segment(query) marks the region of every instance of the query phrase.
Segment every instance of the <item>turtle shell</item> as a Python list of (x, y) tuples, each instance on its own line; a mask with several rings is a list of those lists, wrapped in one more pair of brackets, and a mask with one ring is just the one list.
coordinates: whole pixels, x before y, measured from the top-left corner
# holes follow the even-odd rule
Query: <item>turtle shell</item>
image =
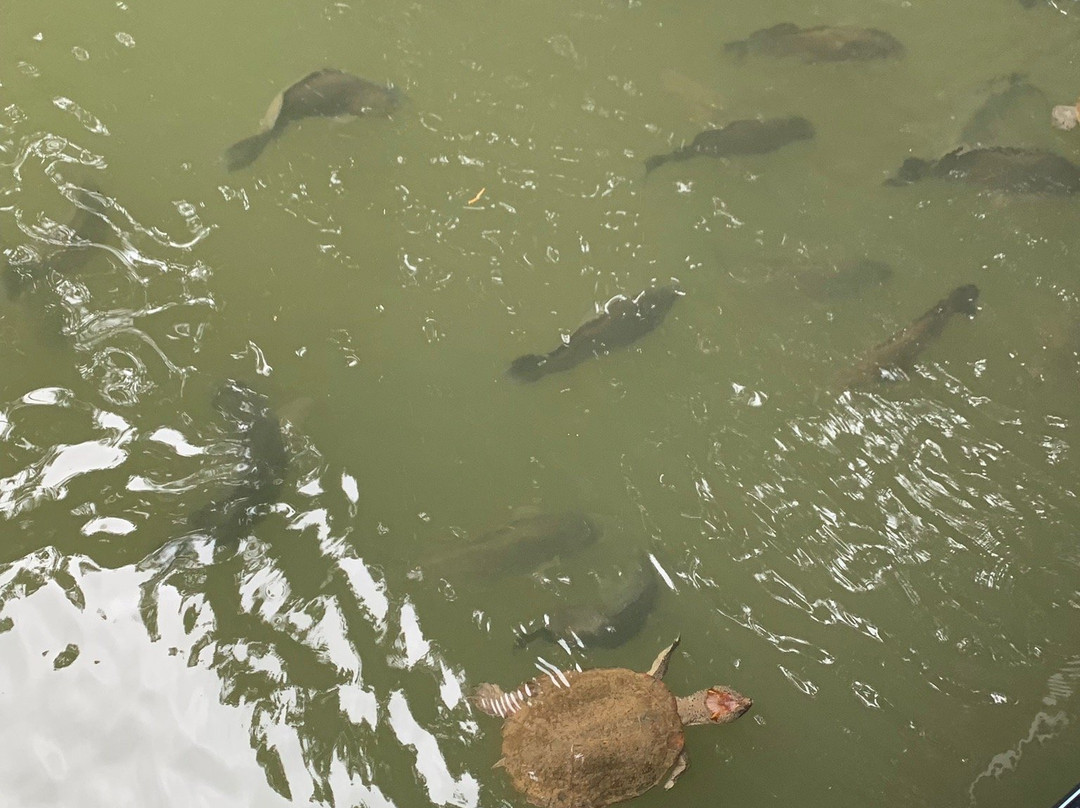
[(595, 808), (635, 797), (657, 784), (671, 768), (684, 746), (684, 733), (673, 693), (659, 680), (650, 675), (625, 669), (593, 669), (580, 672), (570, 671), (551, 679), (543, 677), (533, 682), (528, 704), (507, 718), (503, 726), (502, 763), (515, 786), (531, 804), (543, 808)]

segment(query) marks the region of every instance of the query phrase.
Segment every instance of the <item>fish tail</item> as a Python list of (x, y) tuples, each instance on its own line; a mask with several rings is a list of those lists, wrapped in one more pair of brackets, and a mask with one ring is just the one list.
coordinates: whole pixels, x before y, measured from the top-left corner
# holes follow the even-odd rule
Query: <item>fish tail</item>
[(235, 143), (226, 150), (224, 157), (227, 169), (231, 172), (246, 167), (255, 161), (273, 137), (275, 130), (269, 129)]
[(949, 295), (949, 304), (952, 311), (970, 316), (976, 315), (978, 310), (977, 301), (979, 294), (978, 288), (973, 284), (967, 284), (956, 289)]
[(727, 53), (738, 59), (743, 59), (748, 55), (749, 49), (748, 43), (744, 40), (727, 42), (723, 47), (725, 53)]
[(395, 85), (391, 84), (387, 86), (387, 93), (391, 108), (396, 108), (400, 106), (409, 99), (401, 89)]
[(672, 159), (671, 154), (663, 154), (661, 155), (654, 155), (648, 158), (645, 163), (646, 176), (655, 169)]
[(545, 376), (544, 365), (547, 357), (534, 354), (527, 354), (515, 359), (507, 372), (509, 376), (523, 382), (534, 382)]
[(917, 158), (909, 158), (904, 161), (896, 176), (896, 177), (886, 180), (885, 184), (891, 186), (900, 186), (913, 183), (924, 177), (931, 165), (928, 161)]
[(24, 289), (29, 284), (29, 279), (25, 276), (17, 269), (9, 264), (4, 268), (3, 275), (3, 285), (9, 300), (15, 300), (20, 297)]
[(550, 630), (545, 626), (541, 624), (528, 629), (524, 627), (518, 632), (514, 643), (516, 648), (524, 648), (534, 641), (542, 637), (550, 637)]
[(810, 121), (800, 116), (793, 116), (784, 120), (783, 126), (793, 139), (813, 139), (816, 133), (814, 128)]

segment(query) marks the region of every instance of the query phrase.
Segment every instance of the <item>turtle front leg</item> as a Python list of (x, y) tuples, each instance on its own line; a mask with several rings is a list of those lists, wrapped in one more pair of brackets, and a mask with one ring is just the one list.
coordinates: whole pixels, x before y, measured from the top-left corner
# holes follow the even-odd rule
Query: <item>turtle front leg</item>
[[(498, 685), (487, 683), (482, 683), (475, 688), (470, 697), (471, 704), (482, 712), (495, 717), (505, 718), (513, 714), (528, 704), (530, 698), (540, 691), (540, 684), (535, 680), (530, 683), (525, 683), (515, 690), (509, 693), (504, 692)], [(559, 677), (566, 678), (560, 672)]]
[(676, 780), (688, 766), (688, 758), (684, 749), (679, 755), (664, 785), (664, 789), (671, 789), (675, 784)]
[(502, 689), (497, 685), (489, 683), (483, 683), (475, 688), (470, 698), (471, 704), (482, 712), (495, 717), (505, 718), (507, 713), (504, 706), (506, 695)]

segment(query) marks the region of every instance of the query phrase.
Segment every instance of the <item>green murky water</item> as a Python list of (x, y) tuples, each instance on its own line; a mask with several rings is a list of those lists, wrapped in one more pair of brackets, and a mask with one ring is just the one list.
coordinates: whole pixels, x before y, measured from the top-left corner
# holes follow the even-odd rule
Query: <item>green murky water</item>
[[(0, 241), (8, 271), (51, 262), (0, 309), (0, 610), (0, 805), (520, 805), (498, 770), (498, 721), (471, 712), (463, 696), (483, 679), (516, 685), (546, 664), (643, 667), (677, 633), (684, 643), (667, 680), (677, 693), (724, 681), (755, 698), (754, 711), (732, 726), (690, 731), (690, 768), (672, 793), (650, 792), (639, 805), (1050, 805), (1080, 777), (1080, 609), (1077, 472), (1080, 312), (1076, 199), (1007, 196), (939, 182), (883, 187), (907, 156), (937, 157), (956, 147), (977, 110), (1020, 72), (1033, 89), (978, 119), (987, 143), (1046, 148), (1080, 163), (1080, 138), (1048, 127), (1050, 106), (1075, 98), (1080, 25), (1072, 2), (1023, 9), (1018, 2), (762, 4), (562, 3), (42, 3), (0, 0)], [(391, 119), (311, 120), (292, 127), (248, 169), (229, 175), (219, 161), (227, 145), (251, 134), (276, 91), (326, 65), (402, 88), (408, 100)], [(503, 375), (516, 355), (551, 350), (610, 297), (673, 281), (685, 292), (661, 327), (630, 349), (525, 386)], [(589, 600), (645, 557), (662, 579), (655, 606), (638, 634), (616, 649), (515, 644), (516, 627), (563, 603)], [(447, 574), (446, 557), (518, 515), (563, 510), (587, 512), (603, 532), (595, 544), (519, 575)], [(725, 58), (722, 44), (781, 21), (878, 26), (905, 43), (903, 58), (857, 65)], [(193, 512), (252, 491), (246, 439), (211, 403), (229, 377), (255, 388), (285, 420), (286, 482), (257, 493), (245, 518), (198, 529)], [(979, 285), (979, 315), (953, 321), (904, 383), (847, 393), (838, 380), (862, 355), (964, 282)], [(689, 160), (644, 173), (643, 162), (733, 119), (790, 115), (809, 118), (817, 136), (765, 156)], [(890, 264), (891, 280), (836, 299), (815, 299), (799, 273), (863, 257)], [(64, 251), (78, 207), (98, 234), (89, 246)]]

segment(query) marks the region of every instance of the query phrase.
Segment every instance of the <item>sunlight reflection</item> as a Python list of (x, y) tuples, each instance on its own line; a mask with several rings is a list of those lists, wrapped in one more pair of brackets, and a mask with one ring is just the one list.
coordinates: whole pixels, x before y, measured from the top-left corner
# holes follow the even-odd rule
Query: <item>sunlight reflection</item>
[(454, 778), (447, 766), (435, 737), (421, 726), (412, 715), (403, 691), (393, 691), (390, 696), (388, 706), (390, 724), (399, 741), (415, 750), (417, 770), (427, 789), (429, 798), (437, 805), (452, 805), (471, 808), (479, 804), (479, 785), (471, 774), (465, 773), (459, 778)]

